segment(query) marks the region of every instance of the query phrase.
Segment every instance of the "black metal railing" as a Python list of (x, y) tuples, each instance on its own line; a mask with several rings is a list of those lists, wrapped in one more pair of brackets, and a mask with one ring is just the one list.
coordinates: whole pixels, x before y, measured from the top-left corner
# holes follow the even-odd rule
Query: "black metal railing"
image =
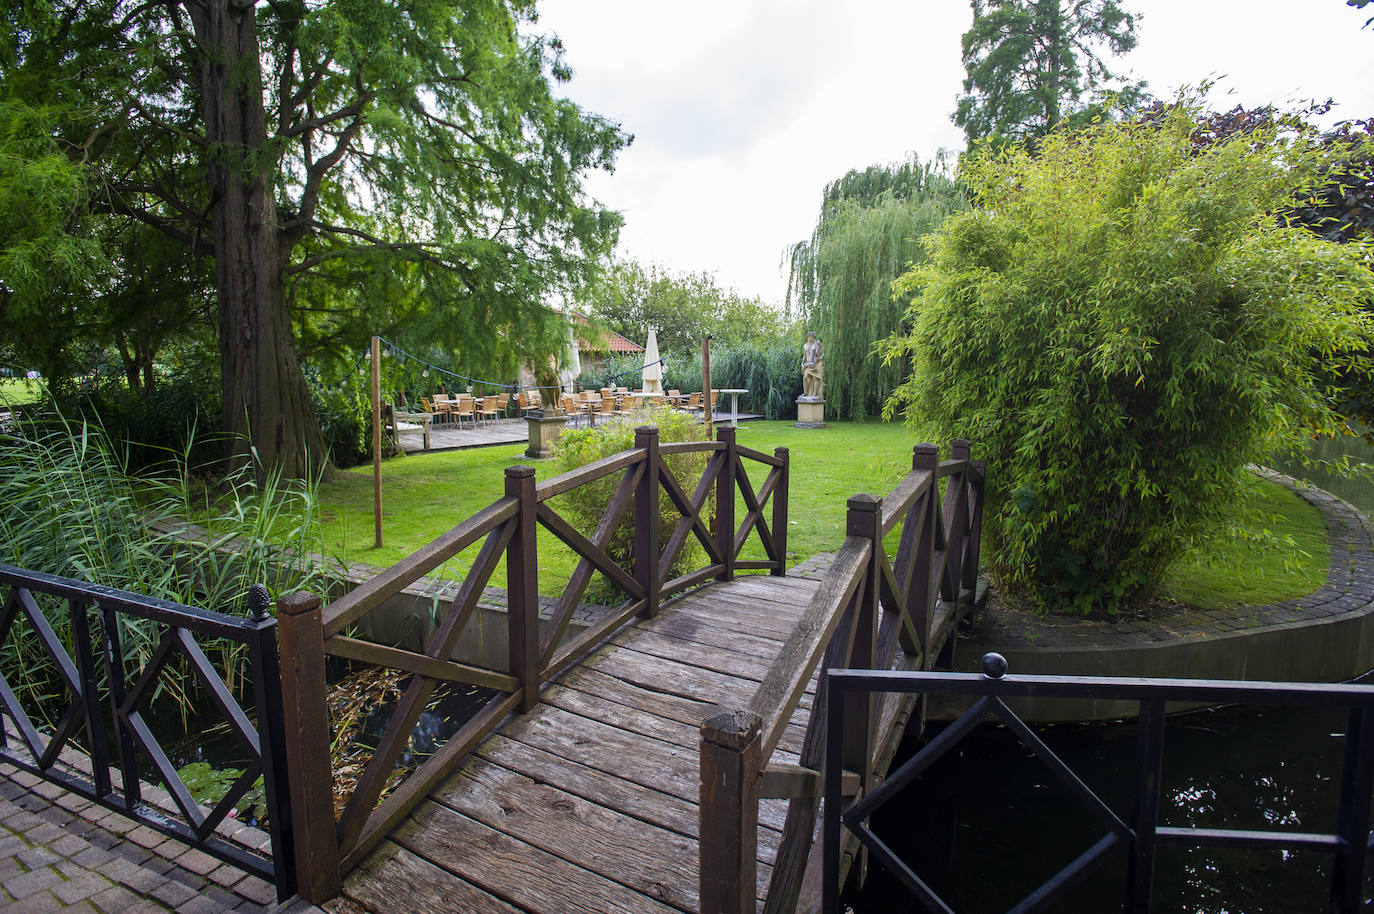
[[(952, 909), (869, 829), (868, 818), (991, 715), (1001, 720), (1101, 819), (1106, 832), (1097, 842), (1011, 909), (1016, 914), (1045, 910), (1121, 848), (1128, 856), (1124, 909), (1131, 914), (1150, 912), (1157, 844), (1270, 848), (1303, 848), (1329, 852), (1333, 861), (1329, 911), (1350, 914), (1360, 909), (1368, 854), (1374, 847), (1370, 833), (1371, 797), (1374, 792), (1374, 686), (1358, 685), (1096, 677), (1006, 676), (1006, 661), (997, 653), (983, 657), (983, 673), (888, 672), (857, 670), (830, 670), (826, 706), (828, 724), (823, 835), (823, 912), (837, 914), (840, 910), (841, 824), (928, 910), (951, 913)], [(1167, 702), (1348, 708), (1349, 714), (1337, 825), (1335, 833), (1179, 827), (1159, 825), (1161, 774), (1165, 745), (1165, 711)], [(1109, 699), (1139, 702), (1138, 752), (1133, 809), (1128, 823), (1099, 798), (1005, 703), (1004, 698)], [(889, 776), (883, 784), (845, 807), (842, 787), (846, 701), (874, 693), (966, 695), (977, 698), (971, 708)]]
[[(295, 869), (290, 844), (290, 805), (283, 752), (282, 709), (275, 619), (266, 614), (269, 601), (265, 588), (255, 587), (249, 599), (252, 618), (241, 618), (69, 579), (0, 564), (0, 648), (9, 647), (27, 625), (53, 666), (64, 693), (49, 705), (66, 709), (52, 727), (37, 725), (20, 700), (20, 691), (0, 672), (0, 730), (0, 759), (275, 884), (281, 901), (295, 894)], [(241, 746), (250, 763), (212, 810), (197, 804), (144, 716), (171, 663), (183, 663)], [(262, 775), (270, 836), (270, 853), (259, 853), (216, 834), (217, 828)], [(246, 647), (256, 727), (201, 647), (209, 638)], [(141, 670), (128, 670), (122, 643), (122, 619), (141, 619), (158, 627), (159, 643)], [(147, 760), (166, 789), (174, 809), (145, 802), (139, 756)], [(67, 639), (60, 636), (39, 601), (65, 602), (65, 609), (50, 607), (54, 614), (65, 613)], [(64, 764), (63, 753), (79, 752), (80, 765)]]

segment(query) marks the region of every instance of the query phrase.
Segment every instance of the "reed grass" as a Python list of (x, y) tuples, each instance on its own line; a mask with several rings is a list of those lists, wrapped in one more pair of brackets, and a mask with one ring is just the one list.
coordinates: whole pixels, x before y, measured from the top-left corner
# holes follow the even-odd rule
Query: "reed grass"
[[(127, 471), (127, 451), (113, 443), (98, 425), (70, 419), (50, 407), (0, 436), (0, 562), (234, 615), (247, 615), (247, 590), (257, 582), (285, 590), (319, 586), (321, 546), (317, 484), (287, 479), (253, 462), (223, 475), (190, 463), (195, 429), (189, 430), (183, 451), (169, 454), (161, 466), (133, 477)], [(0, 668), (26, 702), (45, 706), (63, 696), (52, 663), (29, 626), (16, 623), (0, 649)], [(148, 662), (163, 632), (154, 622), (121, 614), (119, 635), (126, 669), (136, 673)], [(201, 645), (235, 694), (246, 691), (247, 648), (222, 640)], [(194, 702), (194, 685), (183, 670), (169, 667), (154, 698), (169, 697), (186, 716)], [(55, 600), (38, 602), (70, 651), (71, 641), (66, 607)], [(185, 518), (197, 518), (198, 528), (188, 528)]]

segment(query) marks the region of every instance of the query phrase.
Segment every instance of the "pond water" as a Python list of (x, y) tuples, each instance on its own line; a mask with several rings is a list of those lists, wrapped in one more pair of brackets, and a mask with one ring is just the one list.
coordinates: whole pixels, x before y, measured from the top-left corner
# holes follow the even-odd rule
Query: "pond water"
[[(1349, 502), (1368, 516), (1374, 517), (1374, 481), (1366, 477), (1342, 477), (1314, 468), (1304, 467), (1298, 460), (1275, 460), (1272, 464), (1275, 469), (1299, 479), (1307, 480)], [(1314, 441), (1309, 454), (1324, 461), (1347, 457), (1352, 463), (1357, 461), (1374, 464), (1374, 447), (1355, 437)]]
[[(1106, 826), (1003, 726), (985, 725), (933, 766), (872, 820), (877, 833), (959, 914), (1006, 911), (1107, 833)], [(1346, 721), (1344, 710), (1235, 708), (1193, 712), (1172, 717), (1167, 724), (1160, 825), (1329, 832), (1335, 830)], [(1331, 857), (1310, 851), (1159, 847), (1153, 910), (1194, 914), (1295, 914), (1327, 911)], [(1041, 738), (1125, 821), (1130, 822), (1137, 744), (1134, 723), (1106, 725), (1045, 727)], [(1126, 871), (1125, 853), (1117, 850), (1105, 865), (1051, 910), (1100, 914), (1123, 910)], [(916, 904), (890, 875), (873, 863), (865, 888), (845, 899), (856, 914), (893, 914), (915, 910)], [(912, 739), (898, 757), (907, 759), (921, 744)]]

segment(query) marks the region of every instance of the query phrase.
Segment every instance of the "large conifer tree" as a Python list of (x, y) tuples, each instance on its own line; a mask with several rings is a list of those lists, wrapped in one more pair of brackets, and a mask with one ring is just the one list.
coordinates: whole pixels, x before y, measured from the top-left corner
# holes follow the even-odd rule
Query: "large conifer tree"
[[(548, 288), (582, 283), (613, 244), (620, 218), (584, 198), (580, 181), (589, 168), (608, 168), (627, 139), (617, 126), (553, 95), (551, 82), (568, 77), (557, 38), (537, 35), (531, 0), (268, 0), (165, 0), (42, 0), (0, 13), (0, 102), (17, 99), (50, 114), (55, 146), (87, 172), (90, 207), (103, 219), (148, 225), (185, 247), (189, 272), (213, 278), (219, 333), (225, 424), (240, 457), (251, 442), (262, 458), (296, 475), (316, 469), (326, 456), (297, 355), (297, 337), (315, 341), (342, 325), (355, 336), (392, 329), (401, 314), (430, 328), (435, 340), (481, 353), (555, 348), (561, 340), (540, 301)], [(102, 289), (93, 283), (83, 308), (100, 308)]]
[[(1134, 48), (1137, 15), (1126, 11), (1118, 0), (972, 0), (974, 19), (961, 44), (967, 77), (952, 120), (963, 129), (970, 144), (985, 137), (1023, 138), (1041, 136), (1067, 118), (1090, 111), (1104, 100), (1104, 92), (1118, 80), (1105, 63), (1103, 53), (1122, 54)], [(1115, 85), (1122, 102), (1129, 106), (1144, 98), (1144, 82)]]

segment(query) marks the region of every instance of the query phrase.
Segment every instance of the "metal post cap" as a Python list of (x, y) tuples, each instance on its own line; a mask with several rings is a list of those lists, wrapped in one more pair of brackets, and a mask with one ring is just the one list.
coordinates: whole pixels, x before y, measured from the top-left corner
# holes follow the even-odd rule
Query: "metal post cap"
[(253, 619), (259, 621), (267, 618), (268, 608), (271, 604), (271, 596), (266, 586), (260, 583), (256, 583), (250, 587), (247, 599), (247, 605)]
[(984, 675), (992, 679), (1000, 679), (1005, 676), (1008, 666), (1006, 659), (1001, 654), (994, 652), (988, 652), (983, 655), (980, 662), (980, 666)]

